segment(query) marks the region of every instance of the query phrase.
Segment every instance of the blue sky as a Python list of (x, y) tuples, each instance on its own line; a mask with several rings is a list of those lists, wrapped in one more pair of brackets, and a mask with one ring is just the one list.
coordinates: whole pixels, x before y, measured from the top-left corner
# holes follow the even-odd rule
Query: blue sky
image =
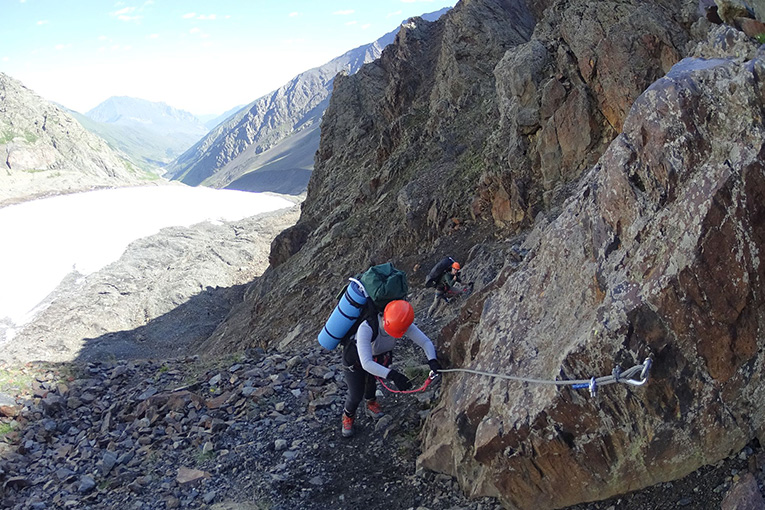
[(278, 0), (148, 0), (126, 1), (84, 0), (0, 0), (0, 71), (18, 80), (44, 98), (84, 113), (111, 96), (128, 96), (166, 103), (198, 115), (222, 113), (235, 106), (248, 103), (284, 84), (301, 72), (321, 65), (350, 49), (369, 43), (395, 28), (404, 19), (455, 5), (457, 0)]

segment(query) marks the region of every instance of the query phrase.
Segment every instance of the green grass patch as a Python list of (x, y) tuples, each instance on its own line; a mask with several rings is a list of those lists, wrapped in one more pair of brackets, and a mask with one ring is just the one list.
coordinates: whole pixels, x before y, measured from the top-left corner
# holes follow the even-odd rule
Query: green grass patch
[(9, 131), (4, 131), (6, 132), (0, 133), (0, 144), (4, 144), (9, 142), (13, 140), (15, 137), (14, 133)]
[(197, 464), (201, 464), (207, 461), (212, 460), (216, 457), (216, 452), (211, 450), (212, 451), (204, 452), (201, 451), (196, 454), (196, 460)]
[(761, 44), (765, 44), (765, 33), (759, 33), (761, 34), (757, 34), (754, 38)]
[(420, 365), (418, 366), (410, 366), (404, 368), (404, 374), (411, 380), (414, 385), (420, 385), (426, 380), (430, 373), (430, 368), (426, 365)]
[(19, 392), (24, 388), (30, 387), (34, 379), (33, 375), (12, 369), (8, 369), (0, 371), (0, 392), (8, 393)]
[(31, 144), (36, 142), (40, 138), (37, 134), (30, 132), (25, 131), (22, 136), (11, 131), (4, 131), (0, 136), (0, 144), (4, 144), (9, 142), (13, 140), (18, 137), (24, 138), (27, 142)]
[(139, 176), (140, 174), (140, 179), (146, 181), (156, 181), (160, 179), (160, 176), (151, 172), (148, 172), (140, 171), (140, 173), (136, 172), (133, 173), (138, 173)]
[(0, 438), (3, 438), (15, 429), (15, 427), (10, 423), (4, 423), (0, 422)]
[(7, 368), (0, 371), (0, 392), (11, 395), (24, 394), (32, 387), (37, 377), (45, 374), (45, 379), (54, 384), (62, 383), (68, 384), (73, 380), (80, 378), (84, 375), (83, 369), (69, 364), (43, 364), (30, 368)]

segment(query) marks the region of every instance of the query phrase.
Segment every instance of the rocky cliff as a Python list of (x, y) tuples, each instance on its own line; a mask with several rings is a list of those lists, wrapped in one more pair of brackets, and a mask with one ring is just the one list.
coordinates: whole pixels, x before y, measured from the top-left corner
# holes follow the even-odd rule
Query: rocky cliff
[(717, 462), (762, 433), (761, 397), (763, 271), (758, 260), (765, 238), (761, 225), (765, 184), (761, 86), (765, 54), (759, 53), (752, 60), (684, 58), (635, 101), (619, 136), (584, 179), (559, 216), (548, 225), (538, 227), (527, 240), (528, 257), (515, 269), (509, 269), (474, 304), (481, 318), (472, 328), (457, 323), (447, 350), (452, 364), (489, 371), (547, 378), (588, 378), (609, 373), (618, 364), (625, 368), (653, 356), (654, 377), (645, 389), (605, 388), (595, 401), (576, 391), (545, 386), (508, 385), (492, 378), (450, 377), (448, 390), (426, 431), (427, 450), (420, 459), (425, 466), (454, 473), (474, 494), (497, 494), (508, 508), (555, 508), (681, 477), (703, 465)]
[(0, 153), (3, 159), (0, 175), (0, 206), (50, 194), (80, 191), (101, 187), (139, 184), (151, 179), (149, 175), (133, 167), (121, 156), (111, 150), (103, 140), (85, 130), (71, 115), (40, 97), (9, 76), (0, 73)]
[(417, 313), (429, 296), (415, 283), (445, 251), (463, 260), (478, 290), (438, 338), (439, 352), (449, 366), (552, 380), (598, 376), (654, 357), (653, 377), (645, 387), (610, 386), (595, 401), (576, 390), (512, 383), (474, 374), (446, 374), (443, 399), (426, 424), (421, 466), (454, 475), (467, 493), (497, 496), (507, 508), (556, 508), (625, 492), (680, 476), (728, 455), (759, 434), (765, 424), (758, 392), (762, 360), (762, 270), (758, 257), (763, 245), (763, 55), (735, 18), (723, 25), (710, 24), (696, 1), (538, 2), (528, 5), (516, 0), (464, 0), (439, 22), (411, 21), (381, 57), (352, 76), (338, 77), (321, 129), (321, 144), (299, 222), (273, 241), (269, 269), (203, 348), (217, 353), (254, 345), (288, 347), (312, 342), (345, 279), (370, 263), (391, 260), (410, 273)]

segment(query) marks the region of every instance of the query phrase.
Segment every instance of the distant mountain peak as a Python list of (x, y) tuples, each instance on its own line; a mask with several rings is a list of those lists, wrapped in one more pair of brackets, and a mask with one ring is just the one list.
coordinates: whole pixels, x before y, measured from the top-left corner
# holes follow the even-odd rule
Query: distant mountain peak
[(192, 114), (184, 110), (177, 109), (164, 102), (154, 102), (143, 99), (124, 96), (112, 96), (85, 114), (85, 115), (94, 121), (131, 127), (137, 127), (148, 128), (163, 136), (181, 134), (195, 137), (190, 143), (205, 135), (208, 131), (207, 127)]

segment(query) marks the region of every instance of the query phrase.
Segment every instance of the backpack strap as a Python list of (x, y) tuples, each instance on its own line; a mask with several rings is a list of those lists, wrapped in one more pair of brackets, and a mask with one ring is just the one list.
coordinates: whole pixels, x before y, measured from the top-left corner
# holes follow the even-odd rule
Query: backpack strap
[(352, 370), (361, 367), (356, 344), (356, 333), (360, 325), (364, 322), (368, 323), (372, 331), (372, 341), (375, 340), (379, 333), (379, 322), (376, 311), (373, 305), (370, 307), (366, 307), (357, 323), (352, 327), (350, 332), (340, 341), (343, 348), (342, 358), (346, 367)]
[(379, 333), (379, 323), (377, 319), (378, 311), (370, 298), (363, 307), (360, 315), (353, 326), (349, 330), (344, 337), (340, 339), (340, 343), (343, 347), (349, 343), (355, 343), (355, 336), (360, 325), (366, 321), (370, 326), (372, 330), (372, 341), (376, 338)]
[(379, 334), (379, 322), (377, 313), (367, 319), (369, 325), (372, 330), (372, 341), (374, 341)]

